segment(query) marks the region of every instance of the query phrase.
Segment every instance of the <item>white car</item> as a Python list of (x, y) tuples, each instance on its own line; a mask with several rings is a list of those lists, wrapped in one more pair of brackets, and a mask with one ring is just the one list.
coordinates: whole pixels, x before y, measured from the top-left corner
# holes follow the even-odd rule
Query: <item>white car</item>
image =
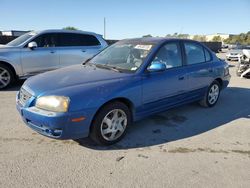
[(250, 49), (250, 47), (248, 46), (240, 46), (240, 47), (230, 50), (226, 55), (226, 60), (231, 61), (238, 61), (240, 57), (241, 58), (243, 55), (243, 49)]

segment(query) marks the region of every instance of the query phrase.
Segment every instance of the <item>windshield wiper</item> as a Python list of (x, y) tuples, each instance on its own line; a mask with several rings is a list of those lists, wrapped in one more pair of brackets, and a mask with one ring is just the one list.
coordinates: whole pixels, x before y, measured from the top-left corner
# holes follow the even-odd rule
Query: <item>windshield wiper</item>
[(115, 71), (116, 72), (122, 72), (122, 71), (118, 69), (118, 68), (114, 66), (110, 66), (106, 64), (95, 64), (97, 67), (106, 69)]
[(112, 70), (118, 72), (123, 72), (117, 68), (118, 67), (112, 66), (106, 66), (108, 67)]

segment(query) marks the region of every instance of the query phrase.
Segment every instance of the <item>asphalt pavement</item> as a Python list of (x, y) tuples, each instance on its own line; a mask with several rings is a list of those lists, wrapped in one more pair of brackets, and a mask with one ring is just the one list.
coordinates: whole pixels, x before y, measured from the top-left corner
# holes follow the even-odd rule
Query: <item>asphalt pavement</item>
[[(61, 141), (48, 138), (38, 134), (26, 126), (22, 121), (15, 107), (15, 96), (21, 85), (20, 83), (6, 91), (0, 91), (0, 187), (6, 188), (11, 187), (97, 187), (174, 187), (206, 187), (221, 188), (250, 187), (250, 79), (242, 79), (235, 76), (235, 62), (230, 62), (230, 70), (232, 77), (229, 87), (223, 91), (217, 105), (212, 108), (204, 108), (196, 104), (185, 105), (151, 117), (135, 123), (129, 130), (125, 138), (117, 144), (109, 147), (103, 147), (97, 146), (88, 139), (75, 141), (71, 140)], [(223, 58), (225, 54), (217, 54)]]

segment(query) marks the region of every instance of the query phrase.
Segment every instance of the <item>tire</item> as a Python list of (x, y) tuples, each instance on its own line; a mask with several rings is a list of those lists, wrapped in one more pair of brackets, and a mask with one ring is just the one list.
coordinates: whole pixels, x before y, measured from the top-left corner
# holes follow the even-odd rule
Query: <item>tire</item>
[(110, 145), (115, 143), (121, 140), (125, 135), (127, 131), (127, 128), (131, 125), (132, 121), (132, 118), (130, 110), (127, 105), (121, 102), (116, 101), (118, 102), (113, 102), (108, 104), (101, 108), (97, 114), (96, 115), (92, 123), (90, 131), (90, 138), (95, 142), (100, 145)]
[[(218, 100), (220, 95), (221, 87), (218, 81), (215, 80), (208, 88), (208, 89), (203, 99), (199, 102), (201, 106), (206, 107), (212, 107), (216, 105), (214, 104), (216, 104)], [(214, 97), (214, 99), (211, 98)]]
[(10, 68), (8, 66), (0, 64), (0, 90), (3, 89), (7, 88), (8, 87), (13, 83), (15, 79), (13, 78), (15, 78), (14, 74)]

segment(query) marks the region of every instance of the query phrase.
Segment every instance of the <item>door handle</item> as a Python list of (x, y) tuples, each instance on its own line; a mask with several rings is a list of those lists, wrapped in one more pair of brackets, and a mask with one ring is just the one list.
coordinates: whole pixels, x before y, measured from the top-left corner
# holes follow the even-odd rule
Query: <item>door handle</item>
[(52, 54), (56, 52), (54, 51), (50, 51), (51, 54), (52, 52)]
[(85, 50), (81, 50), (83, 53), (87, 51)]

